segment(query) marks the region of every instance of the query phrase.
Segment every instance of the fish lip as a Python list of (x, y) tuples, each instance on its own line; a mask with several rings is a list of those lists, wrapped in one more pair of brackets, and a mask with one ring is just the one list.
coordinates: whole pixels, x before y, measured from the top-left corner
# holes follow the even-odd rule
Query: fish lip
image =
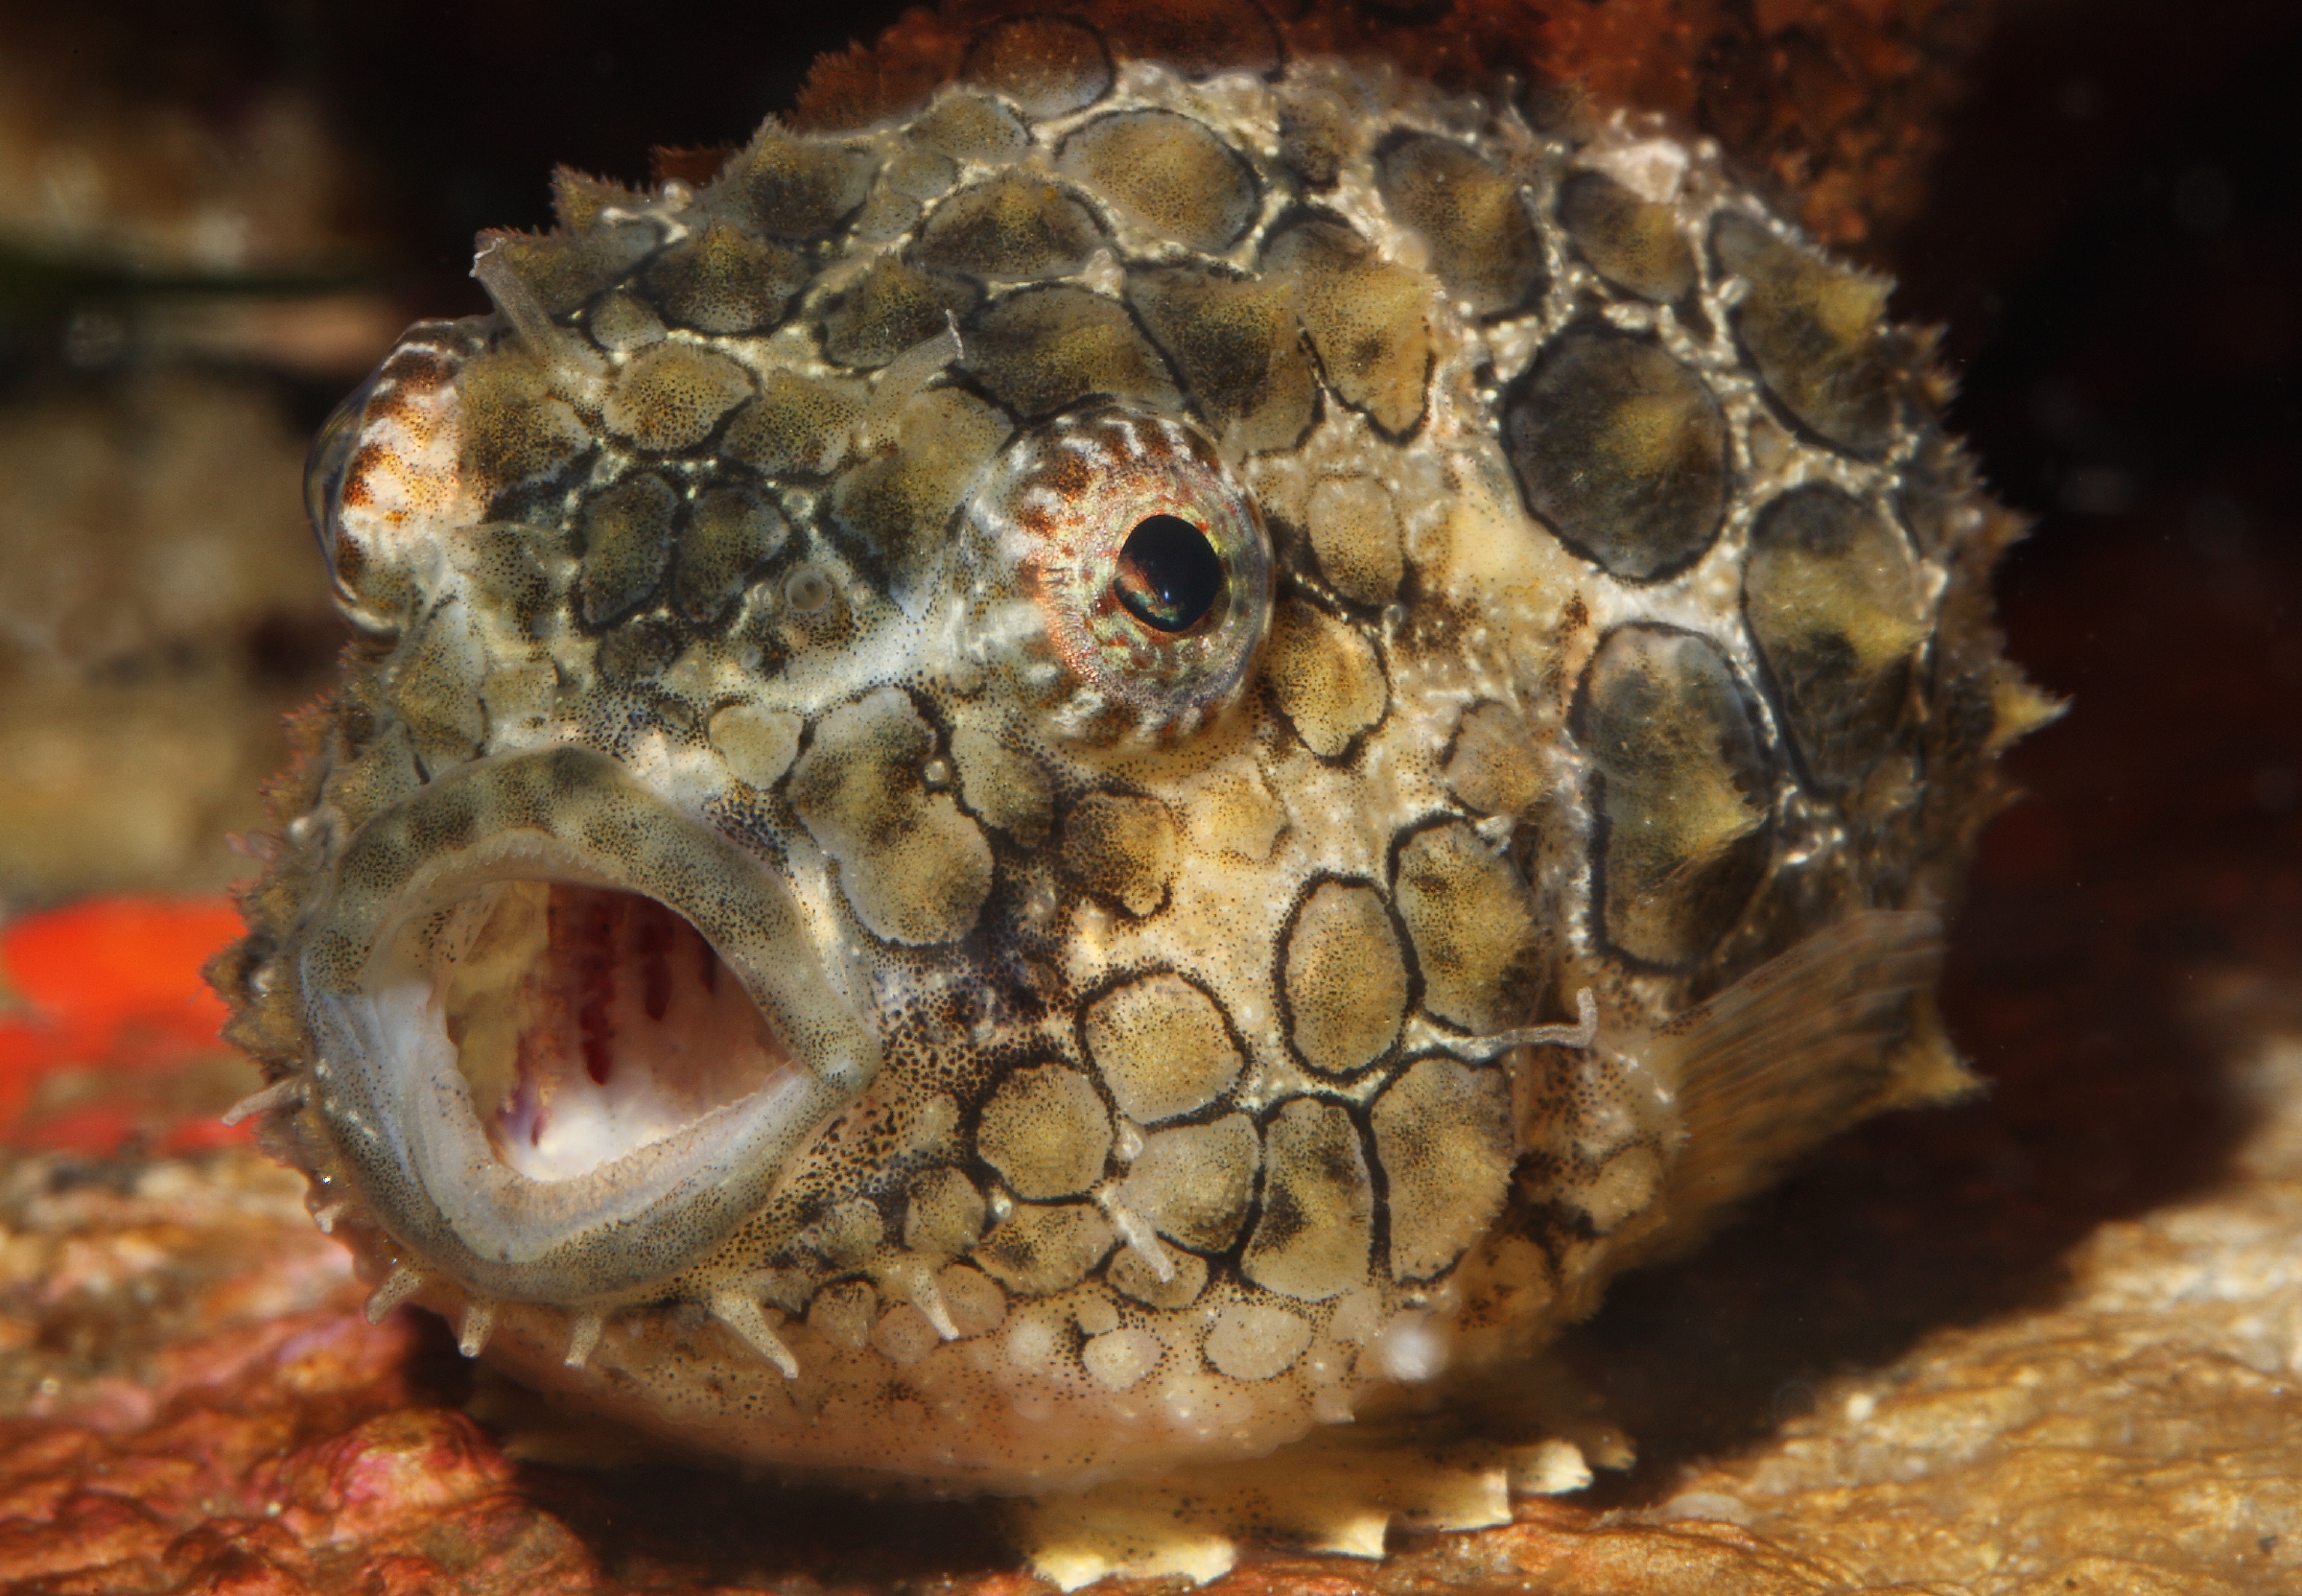
[[(878, 1036), (825, 968), (794, 892), (776, 871), (722, 833), (660, 799), (610, 755), (569, 747), (481, 759), (448, 772), (361, 826), (338, 861), (330, 890), (304, 927), (296, 968), (313, 1047), (313, 1106), (364, 1205), (419, 1266), (437, 1269), (488, 1299), (572, 1303), (626, 1298), (660, 1284), (710, 1253), (772, 1198), (798, 1152), (870, 1083), (881, 1061)], [(682, 915), (710, 942), (784, 1040), (801, 1069), (577, 1177), (540, 1183), (494, 1158), (430, 997), (430, 982), (394, 946), (409, 922), (491, 882), (510, 880), (567, 881), (640, 894)]]

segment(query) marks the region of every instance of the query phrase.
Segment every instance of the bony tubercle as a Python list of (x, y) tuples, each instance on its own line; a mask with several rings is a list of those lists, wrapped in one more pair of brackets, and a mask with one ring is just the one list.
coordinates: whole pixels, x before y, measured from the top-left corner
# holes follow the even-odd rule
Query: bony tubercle
[(1966, 1091), (1932, 1000), (1943, 929), (2008, 741), (2054, 711), (2000, 655), (1985, 581), (2013, 530), (1941, 424), (1925, 341), (1885, 319), (1880, 287), (1824, 256), (1724, 171), (1716, 149), (1627, 114), (1555, 130), (1517, 108), (1304, 50), (1184, 67), (1137, 53), (1098, 6), (986, 17), (963, 77), (870, 128), (803, 134), (771, 121), (709, 181), (631, 192), (562, 172), (555, 231), (482, 240), (491, 315), (416, 325), (324, 432), (313, 461), (314, 523), (363, 642), (280, 795), (283, 842), (223, 978), (270, 1085), (246, 1104), (377, 1285), (371, 1314), (412, 1301), (452, 1320), (461, 1346), (559, 1402), (685, 1447), (808, 1477), (1026, 1498), (1040, 1565), (1069, 1583), (1116, 1566), (1208, 1573), (1243, 1526), (1364, 1552), (1395, 1513), (1462, 1524), (1629, 1457), (1542, 1373), (1541, 1348), (1625, 1267), (1684, 1245), (1803, 1148), (1875, 1111)]

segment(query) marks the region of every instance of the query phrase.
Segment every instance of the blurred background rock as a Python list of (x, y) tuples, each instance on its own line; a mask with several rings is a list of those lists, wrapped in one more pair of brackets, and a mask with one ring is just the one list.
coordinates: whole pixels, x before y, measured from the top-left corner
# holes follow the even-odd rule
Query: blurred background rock
[(236, 872), (226, 834), (256, 823), (255, 784), (283, 759), (280, 714), (319, 688), (339, 636), (299, 510), (303, 441), (319, 395), (354, 382), (404, 319), (378, 283), (388, 237), (363, 204), (357, 163), (322, 113), (314, 84), (273, 72), (182, 20), (142, 29), (101, 12), (10, 7), (0, 20), (0, 909), (99, 890), (210, 890)]

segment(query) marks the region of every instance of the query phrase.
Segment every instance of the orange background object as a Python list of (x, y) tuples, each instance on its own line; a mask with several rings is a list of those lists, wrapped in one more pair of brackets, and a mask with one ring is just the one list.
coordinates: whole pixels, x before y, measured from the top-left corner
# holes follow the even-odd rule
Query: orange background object
[(0, 1146), (111, 1153), (134, 1143), (153, 1150), (182, 1151), (247, 1140), (247, 1127), (226, 1129), (216, 1115), (260, 1083), (252, 1067), (220, 1038), (227, 1011), (200, 975), (204, 964), (242, 931), (239, 915), (227, 900), (96, 899), (21, 919), (0, 930)]

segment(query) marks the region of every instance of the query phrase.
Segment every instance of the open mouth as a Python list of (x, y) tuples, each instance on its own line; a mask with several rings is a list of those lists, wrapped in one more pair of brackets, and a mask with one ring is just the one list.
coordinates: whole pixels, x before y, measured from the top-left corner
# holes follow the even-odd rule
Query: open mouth
[(498, 1161), (531, 1181), (568, 1180), (673, 1135), (714, 1111), (736, 1103), (801, 1068), (740, 980), (690, 922), (658, 902), (633, 893), (564, 882), (509, 880), (489, 884), (404, 932), (426, 944), (438, 1005), (478, 1120)]
[(601, 1300), (650, 1288), (718, 1244), (770, 1199), (791, 1160), (876, 1074), (881, 1052), (855, 976), (777, 868), (654, 795), (606, 754), (569, 748), (480, 761), (440, 777), (361, 828), (336, 865), (332, 894), (305, 934), (298, 967), (317, 1055), (313, 1066), (319, 1114), (349, 1177), (388, 1230), (419, 1255), (489, 1298), (565, 1303)]

